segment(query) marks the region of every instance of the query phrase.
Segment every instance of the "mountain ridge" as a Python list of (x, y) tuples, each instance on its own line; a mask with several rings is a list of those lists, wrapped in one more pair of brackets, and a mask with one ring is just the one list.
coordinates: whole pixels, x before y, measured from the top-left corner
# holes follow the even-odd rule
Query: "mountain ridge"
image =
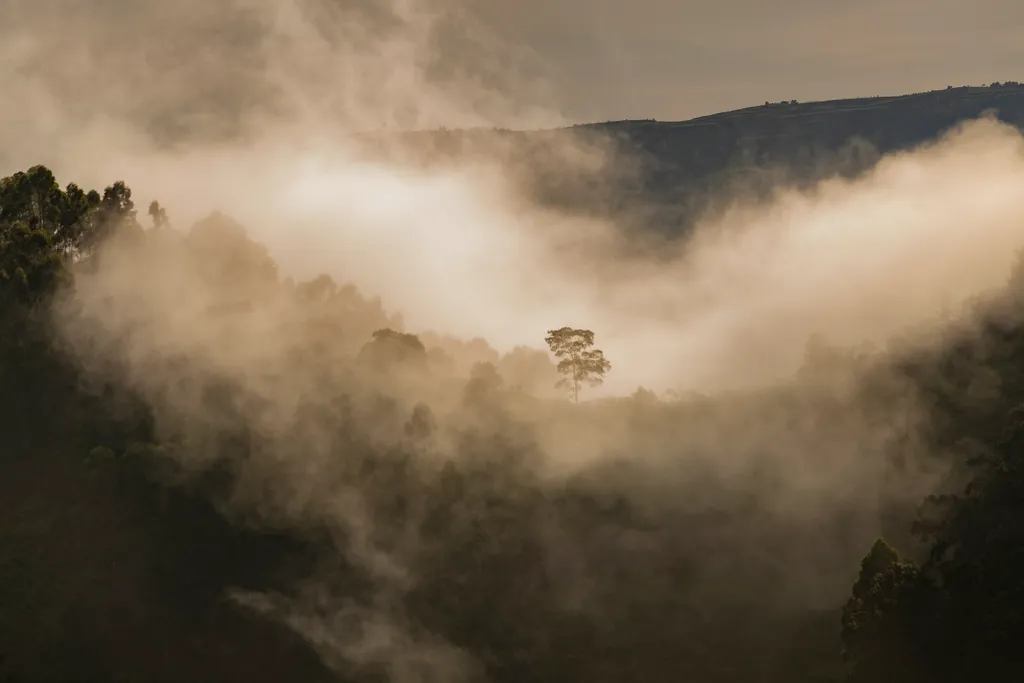
[[(936, 139), (959, 124), (989, 114), (1008, 124), (1024, 130), (1024, 85), (1012, 82), (982, 87), (965, 86), (912, 94), (806, 102), (769, 103), (680, 121), (630, 120), (582, 123), (560, 128), (525, 130), (475, 128), (380, 132), (358, 136), (375, 155), (398, 153), (425, 165), (498, 154), (504, 163), (519, 170), (529, 196), (545, 205), (577, 213), (608, 217), (621, 224), (669, 235), (679, 235), (723, 201), (741, 196), (765, 197), (780, 186), (809, 186), (831, 176), (855, 177), (870, 169), (883, 155), (909, 149)], [(561, 143), (593, 143), (602, 155), (600, 163), (581, 167)]]

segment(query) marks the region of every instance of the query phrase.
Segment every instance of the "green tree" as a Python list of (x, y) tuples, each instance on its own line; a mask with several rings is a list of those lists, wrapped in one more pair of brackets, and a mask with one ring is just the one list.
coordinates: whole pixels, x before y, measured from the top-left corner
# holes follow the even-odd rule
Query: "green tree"
[(1024, 516), (1024, 421), (1019, 407), (1024, 403), (1024, 262), (1019, 259), (1001, 295), (974, 308), (975, 331), (934, 349), (913, 353), (897, 362), (896, 369), (910, 381), (929, 409), (929, 420), (920, 434), (927, 451), (950, 459), (950, 479), (920, 507), (912, 529), (927, 551), (919, 568), (899, 562), (894, 553), (873, 548), (843, 617), (847, 659), (853, 664), (853, 681), (948, 681), (1017, 679), (1024, 663), (1018, 639), (1024, 631)]
[(603, 382), (603, 377), (612, 366), (605, 358), (602, 350), (592, 348), (594, 344), (594, 333), (589, 330), (564, 327), (556, 330), (549, 330), (545, 340), (552, 352), (559, 360), (557, 368), (562, 377), (556, 386), (563, 388), (571, 387), (574, 400), (578, 404), (580, 384), (585, 383), (595, 387)]
[(100, 195), (94, 191), (86, 192), (73, 183), (69, 184), (64, 192), (60, 189), (51, 171), (44, 166), (35, 166), (24, 172), (19, 172), (0, 180), (0, 230), (8, 231), (17, 225), (33, 231), (42, 231), (52, 240), (55, 251), (64, 254), (80, 250), (96, 223), (94, 214), (101, 201)]
[(842, 638), (844, 646), (843, 658), (852, 666), (849, 682), (854, 683), (908, 683), (921, 680), (922, 672), (915, 658), (915, 639), (922, 636), (926, 584), (917, 565), (901, 560), (896, 550), (879, 537), (862, 562), (860, 573), (842, 613)]

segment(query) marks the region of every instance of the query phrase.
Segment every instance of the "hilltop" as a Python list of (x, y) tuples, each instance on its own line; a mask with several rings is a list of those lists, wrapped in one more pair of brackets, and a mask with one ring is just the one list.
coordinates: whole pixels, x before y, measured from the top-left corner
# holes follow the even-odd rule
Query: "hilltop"
[[(620, 153), (642, 157), (641, 176), (646, 198), (660, 203), (677, 202), (691, 210), (674, 217), (683, 222), (715, 199), (715, 193), (760, 192), (781, 182), (805, 184), (835, 173), (853, 177), (874, 165), (880, 156), (916, 146), (936, 138), (957, 124), (989, 113), (1018, 128), (1024, 128), (1024, 85), (1014, 83), (985, 87), (962, 87), (915, 94), (802, 103), (790, 102), (761, 105), (680, 122), (626, 121), (583, 125), (584, 129), (614, 135), (620, 142)], [(662, 219), (674, 215), (662, 212)]]
[[(492, 150), (496, 139), (515, 164), (522, 165), (531, 191), (544, 202), (576, 211), (609, 214), (635, 226), (679, 234), (700, 214), (714, 207), (715, 201), (745, 194), (757, 195), (783, 184), (803, 185), (836, 174), (852, 177), (870, 168), (884, 154), (914, 147), (935, 138), (960, 123), (989, 113), (1014, 126), (1024, 129), (1024, 85), (1013, 82), (982, 87), (955, 87), (923, 93), (800, 103), (795, 101), (764, 104), (683, 121), (630, 120), (587, 123), (561, 129), (524, 131), (479, 129), (377, 133), (361, 137), (379, 152), (389, 141), (406, 151), (415, 149), (420, 159), (428, 163)], [(604, 163), (584, 174), (561, 158), (559, 141), (568, 135), (589, 139), (607, 151)]]

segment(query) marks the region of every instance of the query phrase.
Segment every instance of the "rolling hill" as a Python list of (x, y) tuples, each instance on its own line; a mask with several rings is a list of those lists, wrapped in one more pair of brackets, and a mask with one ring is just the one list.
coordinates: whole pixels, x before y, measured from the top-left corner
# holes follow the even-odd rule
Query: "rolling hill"
[[(414, 150), (423, 163), (436, 163), (461, 156), (491, 154), (496, 147), (524, 171), (522, 175), (535, 197), (550, 205), (579, 212), (614, 216), (620, 222), (669, 234), (683, 233), (696, 217), (714, 207), (717, 201), (743, 195), (759, 195), (782, 184), (804, 185), (834, 174), (852, 177), (871, 167), (882, 154), (910, 148), (934, 139), (957, 124), (989, 113), (1010, 124), (1024, 129), (1024, 85), (1012, 82), (983, 87), (957, 87), (916, 94), (801, 103), (794, 102), (770, 103), (683, 121), (628, 120), (581, 124), (566, 129), (523, 131), (477, 129), (379, 133), (362, 137), (377, 153), (387, 149)], [(568, 136), (589, 141), (606, 152), (603, 163), (581, 171), (579, 164), (562, 156)]]

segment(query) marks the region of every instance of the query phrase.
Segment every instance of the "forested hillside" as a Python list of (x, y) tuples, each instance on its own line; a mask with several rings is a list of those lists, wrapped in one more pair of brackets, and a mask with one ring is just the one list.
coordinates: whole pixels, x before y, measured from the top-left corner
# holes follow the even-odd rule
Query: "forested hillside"
[[(799, 376), (766, 388), (712, 395), (636, 395), (577, 403), (553, 389), (559, 373), (546, 352), (524, 348), (501, 354), (481, 340), (459, 341), (409, 330), (387, 304), (326, 276), (295, 282), (232, 218), (216, 213), (193, 225), (175, 225), (173, 207), (136, 207), (124, 181), (91, 192), (38, 165), (0, 180), (0, 501), (0, 681), (527, 681), (864, 682), (1017, 680), (1024, 666), (1024, 462), (1021, 457), (1024, 393), (1024, 265), (1009, 274), (1005, 286), (973, 303), (954, 335), (892, 354), (857, 354), (810, 342)], [(661, 160), (633, 186), (654, 205), (671, 207), (679, 173), (710, 188), (748, 141), (758, 150), (751, 164), (803, 158), (786, 131), (836, 152), (854, 132), (882, 150), (909, 146), (1002, 97), (1001, 113), (1020, 123), (1021, 88), (1006, 88), (834, 105), (777, 105), (684, 124), (606, 124)], [(875, 128), (861, 126), (880, 112), (904, 112)], [(612, 373), (635, 359), (612, 357)]]

